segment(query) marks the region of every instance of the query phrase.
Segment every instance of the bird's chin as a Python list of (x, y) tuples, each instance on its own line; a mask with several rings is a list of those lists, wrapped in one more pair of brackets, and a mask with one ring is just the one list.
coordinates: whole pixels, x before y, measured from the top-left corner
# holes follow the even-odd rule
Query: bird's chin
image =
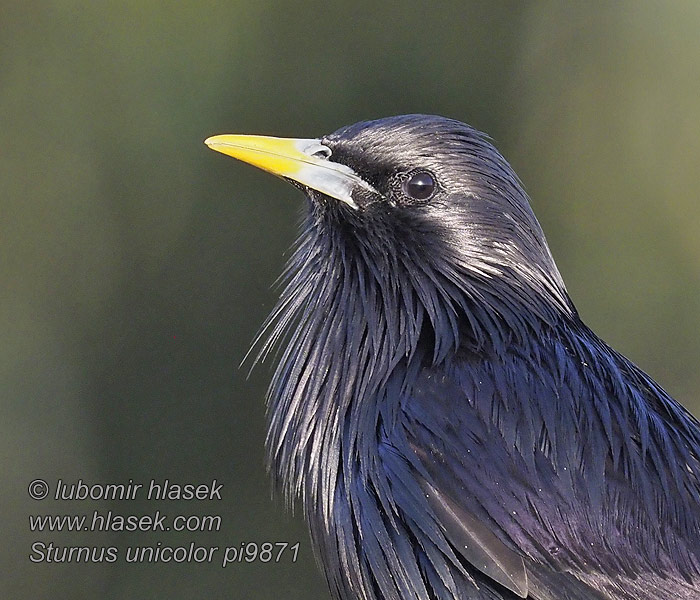
[(293, 182), (297, 188), (302, 190), (308, 201), (309, 207), (312, 212), (316, 214), (323, 215), (336, 219), (340, 222), (350, 219), (355, 220), (361, 216), (367, 205), (357, 203), (351, 204), (329, 196), (312, 188)]

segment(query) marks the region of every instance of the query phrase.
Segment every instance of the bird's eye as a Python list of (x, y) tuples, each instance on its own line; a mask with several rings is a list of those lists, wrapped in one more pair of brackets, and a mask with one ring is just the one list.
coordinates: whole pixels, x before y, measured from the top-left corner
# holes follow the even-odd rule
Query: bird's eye
[(409, 175), (402, 183), (402, 191), (409, 197), (416, 200), (427, 200), (434, 194), (436, 187), (436, 183), (434, 178), (429, 172), (421, 171)]

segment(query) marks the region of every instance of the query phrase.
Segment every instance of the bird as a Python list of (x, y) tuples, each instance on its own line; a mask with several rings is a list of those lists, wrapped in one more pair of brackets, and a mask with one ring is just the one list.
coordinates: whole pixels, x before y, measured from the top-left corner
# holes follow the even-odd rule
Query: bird
[(290, 503), (301, 502), (318, 562), (335, 600), (687, 600), (700, 598), (700, 423), (647, 374), (599, 338), (578, 316), (520, 180), (486, 135), (454, 118), (415, 114), (358, 122), (316, 139), (295, 139), (242, 135), (215, 135), (204, 142), (212, 149), (256, 166), (294, 184), (307, 199), (300, 234), (281, 279), (280, 298), (258, 337), (259, 361), (274, 352), (277, 361), (269, 388), (266, 451), (273, 478)]

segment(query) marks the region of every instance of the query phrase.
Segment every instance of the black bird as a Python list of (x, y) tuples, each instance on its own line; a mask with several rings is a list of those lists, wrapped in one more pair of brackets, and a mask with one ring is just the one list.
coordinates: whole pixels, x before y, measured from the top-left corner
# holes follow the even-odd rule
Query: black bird
[(283, 278), (286, 286), (266, 326), (269, 335), (261, 354), (278, 347), (281, 356), (269, 392), (268, 452), (271, 468), (290, 498), (301, 496), (316, 553), (335, 598), (368, 600), (531, 599), (544, 600), (663, 600), (700, 598), (700, 424), (646, 374), (599, 339), (578, 317), (517, 175), (484, 135), (461, 122), (434, 116), (408, 115), (354, 124), (320, 139), (292, 140), (254, 136), (216, 136), (205, 141), (210, 147), (291, 180), (309, 199), (302, 232)]

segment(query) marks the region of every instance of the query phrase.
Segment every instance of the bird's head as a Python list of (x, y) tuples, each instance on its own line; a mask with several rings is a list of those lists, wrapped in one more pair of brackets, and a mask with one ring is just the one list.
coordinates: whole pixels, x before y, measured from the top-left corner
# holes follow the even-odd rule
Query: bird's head
[[(521, 317), (524, 312), (549, 321), (574, 312), (562, 281), (521, 184), (508, 163), (481, 133), (458, 121), (435, 116), (407, 115), (357, 123), (317, 139), (287, 139), (239, 135), (218, 135), (205, 141), (211, 148), (254, 165), (289, 180), (306, 193), (310, 207), (307, 231), (337, 250), (344, 261), (360, 263), (383, 290), (411, 285), (433, 321), (430, 304), (442, 296), (450, 305), (466, 303), (506, 320)], [(395, 295), (406, 297), (405, 290)]]

